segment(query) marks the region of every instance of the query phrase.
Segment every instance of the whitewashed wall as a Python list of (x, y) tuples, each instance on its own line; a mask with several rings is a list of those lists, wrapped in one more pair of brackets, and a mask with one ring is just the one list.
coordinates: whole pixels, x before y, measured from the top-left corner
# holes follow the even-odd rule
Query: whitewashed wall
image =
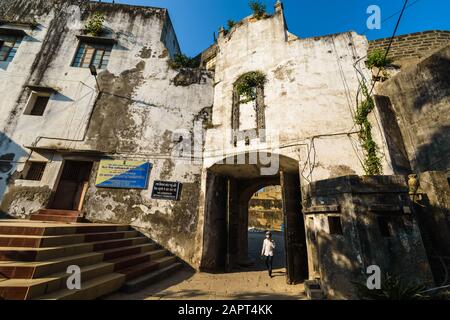
[[(282, 11), (278, 11), (273, 16), (266, 19), (256, 20), (250, 17), (242, 21), (225, 36), (218, 38), (218, 52), (215, 62), (215, 89), (213, 119), (214, 129), (208, 130), (206, 142), (204, 167), (208, 168), (230, 154), (266, 149), (298, 160), (303, 177), (303, 183), (349, 174), (363, 175), (364, 171), (360, 161), (363, 157), (356, 134), (347, 134), (358, 130), (353, 119), (353, 114), (356, 108), (356, 95), (358, 88), (358, 79), (354, 64), (360, 60), (356, 65), (369, 80), (369, 73), (364, 64), (368, 43), (365, 37), (352, 32), (314, 38), (301, 39), (289, 33), (286, 28)], [(263, 71), (268, 79), (265, 89), (267, 143), (262, 143), (255, 140), (247, 147), (240, 145), (235, 149), (231, 143), (231, 131), (233, 84), (243, 74), (251, 71)], [(380, 147), (383, 158), (384, 174), (392, 174), (389, 155), (385, 155), (384, 143), (376, 121), (372, 118), (374, 126), (374, 138)], [(227, 150), (227, 154), (223, 154), (220, 145)]]

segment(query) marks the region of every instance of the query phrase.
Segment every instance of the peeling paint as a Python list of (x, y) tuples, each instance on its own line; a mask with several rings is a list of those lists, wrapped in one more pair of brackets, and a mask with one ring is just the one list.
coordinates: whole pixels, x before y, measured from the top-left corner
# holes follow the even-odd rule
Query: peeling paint
[(47, 206), (48, 203), (52, 194), (51, 189), (47, 187), (29, 187), (15, 186), (9, 188), (7, 193), (4, 194), (0, 205), (0, 212), (8, 214), (18, 218), (27, 218), (31, 213), (36, 212), (40, 209)]

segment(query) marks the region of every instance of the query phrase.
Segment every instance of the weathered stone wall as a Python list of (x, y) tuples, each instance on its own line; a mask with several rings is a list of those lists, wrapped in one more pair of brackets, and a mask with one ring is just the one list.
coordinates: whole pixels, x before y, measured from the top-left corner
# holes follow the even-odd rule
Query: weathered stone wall
[(424, 241), (430, 264), (432, 268), (434, 277), (437, 285), (445, 285), (450, 283), (450, 279), (448, 279), (448, 270), (450, 270), (450, 175), (445, 172), (440, 172), (435, 171), (431, 172), (423, 172), (417, 177), (418, 183), (418, 189), (411, 195), (411, 199), (414, 201), (415, 209), (418, 214), (419, 219), (419, 224)]
[[(215, 223), (222, 218), (219, 209), (209, 207), (218, 195), (216, 191), (217, 186), (207, 181), (208, 171), (237, 178), (260, 177), (262, 161), (270, 163), (272, 175), (279, 174), (280, 169), (299, 173), (303, 184), (318, 180), (352, 174), (365, 174), (361, 161), (364, 156), (358, 138), (354, 117), (360, 74), (369, 79), (369, 72), (361, 58), (367, 55), (368, 42), (366, 38), (351, 32), (320, 37), (301, 39), (288, 32), (282, 8), (278, 4), (274, 14), (260, 20), (248, 17), (239, 22), (227, 34), (221, 33), (216, 44), (199, 57), (204, 68), (215, 70), (214, 85), (214, 100), (211, 123), (206, 131), (201, 189), (203, 194), (207, 194), (207, 203), (201, 209), (200, 221), (204, 228), (202, 235), (203, 248), (202, 257), (205, 271), (224, 262), (210, 257), (223, 255), (221, 238), (227, 235), (219, 234)], [(257, 89), (256, 115), (251, 119), (237, 119), (236, 103), (235, 83), (243, 74), (259, 70), (268, 78), (263, 88)], [(393, 170), (384, 137), (372, 114), (369, 119), (373, 125), (373, 136), (379, 147), (384, 174), (392, 174)], [(247, 140), (233, 141), (233, 129), (244, 123), (249, 124), (252, 120), (254, 129), (265, 129), (264, 134), (253, 135)], [(237, 165), (236, 155), (258, 156), (259, 151), (270, 159), (262, 160), (259, 152), (259, 163)], [(287, 159), (289, 163), (285, 169), (281, 163)], [(246, 235), (247, 222), (241, 222)], [(224, 159), (233, 161), (224, 165)], [(212, 212), (209, 216), (204, 212)]]
[[(0, 91), (2, 95), (2, 112), (0, 116), (0, 211), (23, 219), (34, 211), (47, 206), (58, 185), (64, 161), (70, 160), (95, 162), (83, 209), (90, 220), (129, 223), (195, 267), (199, 267), (202, 256), (206, 265), (220, 264), (210, 259), (225, 259), (221, 241), (227, 236), (208, 228), (209, 220), (221, 217), (203, 215), (206, 210), (223, 209), (224, 203), (204, 200), (223, 196), (224, 188), (207, 179), (207, 171), (219, 161), (237, 154), (265, 151), (289, 160), (289, 165), (280, 165), (275, 171), (301, 172), (302, 184), (343, 175), (364, 173), (360, 160), (363, 155), (358, 139), (354, 120), (355, 104), (360, 74), (370, 75), (363, 62), (354, 64), (367, 54), (367, 39), (352, 32), (302, 40), (287, 31), (283, 12), (278, 4), (275, 14), (260, 20), (246, 18), (226, 35), (222, 34), (203, 62), (206, 68), (214, 71), (185, 69), (173, 70), (168, 65), (169, 59), (180, 50), (172, 24), (165, 9), (83, 1), (5, 0), (0, 3), (0, 17), (7, 20), (37, 23), (37, 28), (25, 27), (25, 36), (12, 63), (0, 63)], [(268, 80), (257, 101), (264, 113), (265, 140), (254, 139), (234, 145), (232, 139), (234, 83), (243, 73), (262, 70)], [(105, 14), (105, 37), (116, 39), (107, 69), (99, 70), (98, 85), (88, 69), (71, 67), (83, 26), (94, 11)], [(96, 188), (95, 181), (101, 159), (140, 160), (153, 163), (148, 190), (123, 190)], [(23, 114), (30, 95), (28, 84), (56, 88), (43, 117), (35, 117)], [(151, 199), (151, 187), (155, 180), (179, 181), (184, 185), (180, 201), (166, 201)], [(390, 154), (385, 142), (385, 136), (372, 113), (373, 135), (379, 146), (385, 175), (393, 172)], [(28, 181), (21, 179), (26, 161), (46, 161), (47, 166), (41, 181)], [(200, 153), (195, 155), (177, 152), (193, 146), (192, 136), (197, 126), (208, 131), (193, 138)], [(232, 172), (237, 177), (251, 175), (262, 166), (249, 166)], [(217, 242), (218, 255), (211, 258), (202, 249), (209, 242)], [(359, 257), (351, 251), (348, 260), (339, 261), (339, 267), (351, 266)], [(416, 240), (414, 225), (407, 222), (411, 239)], [(438, 92), (433, 97), (433, 103), (447, 100)], [(401, 244), (395, 242), (392, 246), (402, 254), (406, 251)], [(74, 23), (74, 8), (81, 13), (81, 21)], [(436, 79), (444, 83), (449, 79), (437, 72)], [(338, 240), (333, 245), (337, 250), (346, 245)], [(222, 182), (226, 169), (214, 178)], [(18, 28), (14, 24), (6, 23), (0, 27)], [(436, 68), (432, 63), (423, 68)], [(336, 276), (328, 274), (326, 281)], [(424, 101), (416, 97), (419, 105)], [(343, 280), (336, 275), (337, 283)]]
[[(401, 176), (384, 176), (366, 177), (349, 176), (315, 182), (303, 188), (305, 199), (303, 203), (307, 229), (307, 238), (310, 266), (310, 276), (317, 275), (321, 278), (322, 284), (330, 298), (356, 298), (358, 293), (351, 281), (365, 284), (368, 277), (366, 270), (371, 265), (379, 266), (383, 275), (388, 274), (401, 277), (410, 282), (416, 282), (427, 285), (433, 285), (433, 280), (417, 222), (413, 213), (405, 177)], [(340, 217), (341, 231), (333, 234), (329, 217)], [(386, 222), (389, 234), (383, 234), (381, 220)]]
[[(450, 42), (450, 31), (431, 30), (427, 31), (408, 34), (395, 37), (394, 39), (389, 53), (389, 57), (396, 61), (406, 59), (419, 59), (427, 56), (433, 52), (449, 44)], [(384, 38), (375, 40), (369, 42), (369, 52), (370, 52), (376, 49), (387, 49), (391, 38)]]
[(380, 85), (377, 89), (378, 94), (388, 97), (392, 108), (395, 112), (409, 161), (414, 172), (437, 171), (447, 171), (450, 167), (450, 114), (449, 110), (450, 102), (450, 76), (448, 70), (450, 70), (450, 46), (443, 48), (417, 64), (409, 66), (393, 77)]
[(270, 186), (264, 188), (253, 195), (249, 202), (248, 213), (249, 217), (248, 224), (249, 228), (254, 227), (252, 228), (282, 231), (283, 215), (282, 191), (280, 186)]
[(258, 199), (252, 198), (249, 203), (249, 220), (248, 224), (249, 228), (254, 227), (254, 228), (281, 231), (283, 222), (282, 201), (280, 200)]
[[(363, 62), (356, 62), (367, 54), (368, 43), (365, 37), (352, 32), (313, 38), (301, 39), (287, 31), (283, 11), (278, 8), (273, 16), (259, 20), (249, 17), (236, 24), (226, 35), (222, 34), (218, 37), (217, 46), (208, 50), (203, 60), (211, 59), (210, 52), (215, 50), (215, 92), (212, 125), (206, 135), (204, 168), (208, 168), (230, 155), (264, 150), (289, 157), (298, 161), (303, 183), (350, 174), (365, 174), (360, 160), (364, 157), (356, 133), (357, 129), (354, 122), (355, 102), (359, 84), (358, 73), (354, 66), (368, 78), (369, 73)], [(237, 79), (244, 74), (252, 71), (260, 71), (267, 76), (267, 82), (264, 87), (264, 95), (258, 103), (264, 110), (265, 140), (252, 137), (247, 145), (241, 140), (234, 147), (232, 139), (232, 129), (235, 122), (233, 108), (234, 85)], [(385, 148), (384, 138), (374, 122), (373, 129), (374, 140), (379, 144), (383, 168), (386, 174), (392, 174), (392, 168), (388, 159), (382, 156), (390, 153)], [(374, 121), (373, 114), (369, 121)]]
[[(202, 244), (197, 240), (199, 200), (203, 198), (199, 191), (201, 165), (172, 155), (182, 142), (174, 138), (181, 131), (188, 134), (193, 132), (194, 122), (206, 120), (213, 103), (213, 75), (206, 71), (172, 70), (167, 63), (179, 50), (179, 45), (166, 9), (84, 1), (7, 0), (8, 4), (0, 7), (0, 17), (15, 21), (35, 20), (39, 28), (29, 29), (12, 62), (0, 65), (0, 91), (2, 95), (2, 112), (0, 116), (0, 130), (3, 134), (0, 141), (0, 158), (8, 160), (0, 165), (0, 185), (1, 211), (22, 218), (47, 205), (58, 184), (64, 160), (93, 161), (94, 166), (83, 209), (89, 219), (103, 221), (130, 223), (192, 265), (194, 255)], [(105, 15), (104, 37), (116, 39), (106, 70), (98, 70), (99, 91), (94, 78), (88, 68), (77, 68), (70, 66), (78, 45), (77, 35), (83, 34), (83, 26), (95, 11)], [(150, 161), (153, 165), (147, 190), (135, 190), (98, 189), (95, 185), (99, 159), (113, 159)], [(30, 92), (28, 84), (55, 88), (59, 92), (52, 96), (43, 117), (35, 117), (23, 114)], [(184, 185), (180, 201), (163, 201), (150, 198), (154, 180), (178, 181)], [(41, 181), (20, 180), (20, 174), (28, 160), (46, 161), (47, 165)], [(72, 5), (81, 13), (81, 21), (73, 24)]]

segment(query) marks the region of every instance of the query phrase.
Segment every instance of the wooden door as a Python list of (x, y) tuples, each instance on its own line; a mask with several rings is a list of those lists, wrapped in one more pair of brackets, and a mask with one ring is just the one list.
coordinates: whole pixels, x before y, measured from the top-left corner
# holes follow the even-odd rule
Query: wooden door
[(285, 248), (286, 256), (287, 278), (287, 284), (294, 284), (304, 281), (308, 276), (308, 267), (306, 245), (306, 239), (304, 221), (302, 212), (300, 186), (300, 182), (298, 174), (281, 172), (281, 176), (280, 178), (283, 195), (283, 206), (285, 230)]
[(92, 162), (65, 161), (63, 171), (57, 188), (51, 208), (54, 209), (81, 211), (83, 200), (88, 187), (88, 183), (92, 168)]

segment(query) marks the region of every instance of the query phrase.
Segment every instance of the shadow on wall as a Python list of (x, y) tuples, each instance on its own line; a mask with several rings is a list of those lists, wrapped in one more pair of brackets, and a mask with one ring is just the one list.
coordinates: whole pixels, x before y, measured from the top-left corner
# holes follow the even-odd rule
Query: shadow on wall
[(438, 221), (439, 216), (435, 213), (442, 211), (442, 208), (430, 204), (429, 197), (424, 193), (414, 206), (415, 210), (419, 213), (418, 216), (421, 234), (427, 254), (430, 267), (437, 287), (438, 286), (450, 285), (450, 280), (448, 271), (450, 270), (450, 260), (448, 259), (450, 248), (448, 248), (450, 223), (446, 223), (445, 216), (441, 216)]
[(13, 176), (17, 169), (18, 164), (17, 160), (28, 155), (28, 152), (24, 148), (17, 144), (2, 132), (0, 132), (0, 219), (10, 218), (10, 217), (3, 207), (3, 202), (5, 193), (8, 185), (13, 178)]
[[(450, 59), (446, 56), (446, 52), (450, 52), (450, 45), (447, 48), (440, 51), (428, 59), (425, 60), (418, 65), (418, 73), (415, 73), (416, 81), (415, 92), (416, 98), (413, 105), (415, 109), (420, 110), (425, 106), (429, 104), (435, 105), (441, 103), (450, 96), (450, 73), (447, 71), (450, 70)], [(426, 75), (432, 75), (427, 78)]]
[[(450, 70), (450, 46), (447, 46), (419, 64), (417, 70), (415, 78), (415, 100), (413, 105), (416, 110), (421, 111), (424, 106), (444, 104), (450, 97), (450, 73), (447, 71)], [(441, 125), (437, 131), (427, 140), (430, 142), (419, 147), (416, 154), (417, 158), (417, 166), (420, 171), (432, 171), (447, 170), (450, 166), (450, 125)], [(441, 124), (446, 120), (443, 118), (449, 115), (442, 114), (440, 116), (442, 120)]]
[(396, 115), (403, 119), (399, 125), (404, 138), (405, 146), (408, 152), (414, 171), (448, 170), (450, 162), (450, 130), (448, 109), (450, 98), (450, 53), (450, 45), (433, 54), (416, 65), (406, 69), (381, 85), (381, 93), (389, 97), (395, 110)]
[[(367, 281), (366, 267), (376, 265), (380, 267), (382, 274), (388, 274), (400, 277), (409, 282), (424, 284), (428, 286), (433, 285), (433, 279), (415, 213), (411, 214), (403, 212), (402, 208), (411, 207), (406, 180), (401, 176), (354, 177), (350, 176), (317, 182), (305, 189), (311, 189), (307, 192), (306, 207), (308, 208), (319, 205), (325, 206), (340, 205), (341, 213), (332, 214), (324, 213), (315, 215), (316, 226), (322, 226), (316, 229), (314, 237), (308, 239), (311, 247), (315, 249), (314, 256), (319, 262), (317, 266), (324, 287), (331, 298), (356, 298), (358, 293), (352, 281), (363, 284)], [(341, 228), (332, 228), (330, 220), (332, 216), (339, 216), (341, 221)]]
[(417, 167), (421, 172), (430, 171), (447, 171), (450, 167), (450, 124), (445, 126), (441, 126), (431, 137), (428, 141), (429, 143), (424, 144), (417, 148), (416, 155)]

